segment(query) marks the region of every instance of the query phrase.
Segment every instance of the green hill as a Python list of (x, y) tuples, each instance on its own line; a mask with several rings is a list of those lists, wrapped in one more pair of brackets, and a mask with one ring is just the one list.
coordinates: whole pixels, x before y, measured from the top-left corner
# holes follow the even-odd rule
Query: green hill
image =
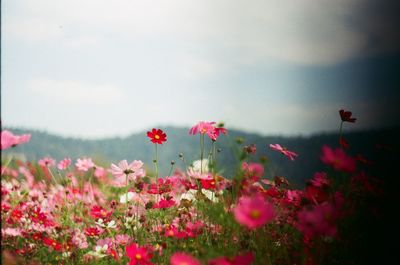
[[(226, 168), (222, 175), (231, 178), (237, 159), (234, 154), (235, 149), (253, 143), (257, 145), (257, 155), (250, 160), (257, 162), (260, 156), (267, 156), (268, 162), (266, 169), (266, 177), (272, 177), (276, 175), (285, 176), (294, 183), (299, 184), (304, 183), (305, 179), (312, 177), (315, 172), (328, 169), (319, 161), (321, 147), (325, 144), (334, 147), (338, 147), (338, 133), (323, 133), (305, 137), (264, 136), (240, 131), (230, 130), (227, 136), (222, 136), (218, 139), (217, 147), (221, 149), (217, 159), (220, 168)], [(31, 133), (32, 137), (30, 142), (4, 151), (2, 155), (6, 156), (11, 154), (29, 160), (36, 160), (46, 156), (50, 156), (58, 160), (68, 157), (74, 159), (85, 156), (93, 158), (95, 162), (108, 166), (123, 159), (132, 160), (142, 160), (148, 168), (152, 170), (152, 162), (154, 151), (154, 145), (147, 139), (146, 132), (136, 133), (124, 138), (110, 138), (98, 140), (86, 140), (71, 138), (66, 138), (39, 131), (14, 128), (8, 128), (16, 134)], [(189, 136), (187, 128), (165, 127), (163, 129), (167, 134), (168, 141), (159, 147), (159, 162), (161, 175), (168, 174), (171, 160), (175, 160), (178, 167), (183, 168), (183, 163), (178, 157), (179, 153), (183, 153), (187, 163), (199, 158), (199, 136)], [(354, 155), (361, 154), (369, 160), (377, 160), (381, 152), (393, 152), (394, 147), (399, 146), (398, 136), (400, 128), (382, 130), (353, 132), (343, 134), (350, 144), (349, 153)], [(272, 143), (278, 143), (299, 154), (298, 158), (293, 162), (277, 152), (273, 151), (267, 146)], [(238, 137), (244, 138), (244, 142), (240, 146), (235, 142)], [(208, 153), (209, 143), (207, 138), (208, 145), (206, 149)]]

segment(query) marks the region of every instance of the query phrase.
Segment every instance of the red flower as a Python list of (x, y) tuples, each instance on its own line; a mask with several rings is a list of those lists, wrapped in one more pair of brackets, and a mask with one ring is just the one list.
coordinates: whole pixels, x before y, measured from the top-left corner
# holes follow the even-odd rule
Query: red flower
[(50, 238), (43, 238), (42, 240), (43, 244), (53, 248), (57, 251), (61, 251), (62, 249), (62, 245), (58, 242)]
[(161, 129), (157, 129), (153, 128), (152, 131), (148, 131), (147, 134), (147, 135), (153, 143), (157, 144), (161, 144), (166, 141), (167, 141), (166, 136), (166, 135)]
[(352, 112), (348, 111), (344, 111), (342, 108), (340, 111), (339, 109), (339, 112), (342, 122), (348, 122), (355, 123), (356, 119), (357, 118), (352, 118), (351, 115), (352, 117)]
[(102, 231), (96, 227), (88, 227), (90, 228), (86, 228), (84, 234), (85, 232), (85, 235), (93, 237), (96, 236), (100, 235)]
[(95, 205), (91, 208), (90, 213), (90, 214), (93, 218), (98, 219), (100, 218), (105, 219), (109, 218), (112, 214), (111, 210), (110, 212), (106, 211), (103, 207), (96, 205)]

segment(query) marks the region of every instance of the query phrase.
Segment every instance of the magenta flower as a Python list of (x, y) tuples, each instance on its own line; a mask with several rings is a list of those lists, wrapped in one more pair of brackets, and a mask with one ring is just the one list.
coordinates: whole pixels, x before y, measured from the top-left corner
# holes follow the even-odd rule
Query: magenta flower
[(275, 215), (275, 211), (273, 207), (270, 203), (266, 202), (264, 198), (260, 195), (257, 195), (253, 197), (242, 196), (233, 211), (236, 221), (241, 224), (251, 229), (254, 229), (262, 226), (274, 219)]
[(144, 169), (142, 168), (143, 164), (143, 162), (138, 160), (135, 160), (129, 164), (128, 164), (127, 160), (123, 160), (118, 163), (118, 166), (114, 164), (111, 165), (111, 171), (112, 175), (116, 177), (113, 182), (114, 186), (121, 187), (126, 185), (126, 178), (128, 178), (128, 180), (135, 180), (139, 177), (144, 177), (145, 173)]
[(297, 214), (298, 220), (297, 227), (307, 238), (311, 238), (318, 235), (327, 236), (333, 236), (336, 234), (337, 230), (336, 222), (338, 218), (338, 212), (334, 205), (329, 203), (324, 203), (311, 208), (312, 209), (305, 208)]
[(291, 160), (294, 161), (295, 159), (298, 155), (297, 153), (290, 151), (278, 144), (269, 144), (270, 148), (276, 151), (278, 151), (280, 152)]
[(137, 265), (135, 264), (141, 265), (145, 265), (152, 264), (151, 259), (153, 255), (146, 247), (139, 247), (139, 245), (135, 243), (132, 244), (126, 247), (126, 253), (127, 255), (130, 259), (129, 265)]
[(71, 159), (69, 158), (64, 158), (64, 159), (60, 161), (57, 165), (57, 168), (60, 170), (64, 170), (68, 168), (68, 167), (71, 163)]
[(24, 134), (19, 136), (15, 135), (11, 132), (7, 130), (5, 130), (1, 132), (1, 142), (0, 144), (1, 150), (7, 149), (14, 146), (28, 142), (30, 140), (31, 136), (30, 134)]
[(91, 168), (95, 167), (95, 165), (92, 160), (91, 158), (84, 158), (80, 159), (77, 159), (77, 163), (76, 161), (75, 165), (79, 171), (87, 171)]
[(200, 265), (200, 261), (195, 258), (192, 256), (183, 252), (176, 252), (171, 256), (170, 260), (170, 264), (173, 265)]
[(355, 171), (356, 167), (356, 160), (352, 157), (347, 155), (341, 148), (337, 148), (334, 150), (329, 147), (330, 146), (324, 145), (322, 148), (322, 153), (321, 158), (322, 162), (333, 167), (334, 169), (338, 171), (342, 171), (351, 173)]

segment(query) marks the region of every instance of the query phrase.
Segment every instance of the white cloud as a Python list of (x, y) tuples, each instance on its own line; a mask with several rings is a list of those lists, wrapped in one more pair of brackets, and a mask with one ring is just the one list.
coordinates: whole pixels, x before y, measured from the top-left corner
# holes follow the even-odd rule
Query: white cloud
[(318, 0), (246, 1), (242, 0), (233, 2), (228, 0), (216, 1), (211, 0), (197, 1), (165, 0), (151, 1), (119, 0), (111, 2), (104, 0), (87, 0), (83, 1), (73, 0), (63, 1), (37, 0), (9, 1), (5, 5), (4, 11), (6, 15), (4, 20), (5, 38), (13, 37), (28, 41), (52, 41), (57, 40), (68, 43), (72, 46), (89, 43), (96, 39), (107, 39), (111, 37), (120, 42), (148, 41), (163, 43), (166, 39), (173, 42), (172, 45), (179, 45), (183, 43), (201, 50), (211, 46), (211, 53), (221, 51), (228, 53), (228, 57), (233, 55), (241, 62), (263, 62), (273, 58), (294, 63), (307, 64), (333, 64), (359, 55), (366, 47), (367, 34), (349, 26), (348, 20), (357, 9), (365, 0), (344, 1)]
[(41, 78), (43, 79), (36, 79), (29, 81), (28, 86), (29, 89), (40, 96), (62, 103), (71, 104), (107, 104), (120, 102), (124, 97), (123, 91), (117, 86), (110, 84), (93, 84), (81, 81), (69, 80), (56, 80)]

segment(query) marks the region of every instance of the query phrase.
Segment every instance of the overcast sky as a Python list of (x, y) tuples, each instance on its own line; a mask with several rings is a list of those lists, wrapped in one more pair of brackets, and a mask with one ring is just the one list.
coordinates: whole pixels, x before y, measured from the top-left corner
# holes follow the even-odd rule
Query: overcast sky
[(294, 135), (336, 130), (339, 124), (338, 109), (343, 108), (351, 110), (358, 119), (356, 124), (346, 127), (355, 129), (376, 128), (397, 125), (400, 77), (398, 19), (396, 1), (336, 0), (283, 0), (279, 1), (217, 0), (142, 0), (2, 0), (1, 115), (2, 125), (40, 129), (66, 136), (93, 138), (108, 136), (123, 136), (153, 127), (166, 125), (189, 126), (201, 120), (225, 121), (227, 127), (267, 134)]

